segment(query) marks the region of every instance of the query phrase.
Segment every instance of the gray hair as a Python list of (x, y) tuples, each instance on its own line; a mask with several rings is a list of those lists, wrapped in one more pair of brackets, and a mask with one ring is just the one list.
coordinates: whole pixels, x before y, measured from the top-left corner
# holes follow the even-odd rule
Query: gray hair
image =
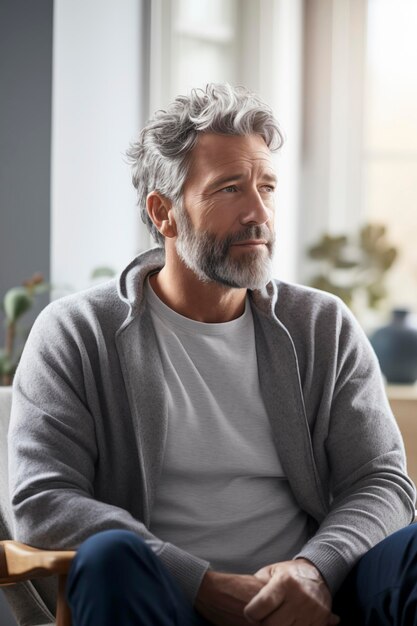
[(127, 152), (127, 156), (132, 165), (132, 182), (137, 191), (138, 203), (142, 219), (158, 245), (164, 246), (164, 237), (159, 232), (147, 213), (146, 204), (147, 195), (154, 190), (172, 202), (175, 207), (180, 206), (184, 184), (188, 173), (191, 152), (200, 133), (214, 133), (226, 135), (241, 135), (258, 134), (263, 138), (271, 151), (277, 150), (284, 144), (284, 136), (274, 116), (271, 108), (254, 93), (241, 86), (234, 87), (228, 84), (208, 84), (205, 89), (193, 89), (189, 96), (178, 96), (166, 110), (158, 110), (142, 130), (137, 141), (132, 144)]

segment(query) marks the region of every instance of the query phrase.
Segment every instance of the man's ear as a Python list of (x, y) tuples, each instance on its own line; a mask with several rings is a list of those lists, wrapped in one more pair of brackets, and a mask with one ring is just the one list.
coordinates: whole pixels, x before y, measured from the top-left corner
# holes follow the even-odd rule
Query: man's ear
[(177, 231), (175, 219), (173, 215), (173, 211), (172, 202), (156, 191), (153, 191), (148, 194), (146, 201), (146, 206), (148, 214), (150, 218), (160, 233), (165, 237), (171, 238), (177, 236)]

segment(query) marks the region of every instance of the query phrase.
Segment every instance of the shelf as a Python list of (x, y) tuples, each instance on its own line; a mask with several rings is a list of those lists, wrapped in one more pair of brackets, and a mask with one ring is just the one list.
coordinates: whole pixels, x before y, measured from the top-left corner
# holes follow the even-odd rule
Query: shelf
[(387, 396), (389, 400), (417, 400), (417, 383), (412, 385), (387, 385), (386, 390)]

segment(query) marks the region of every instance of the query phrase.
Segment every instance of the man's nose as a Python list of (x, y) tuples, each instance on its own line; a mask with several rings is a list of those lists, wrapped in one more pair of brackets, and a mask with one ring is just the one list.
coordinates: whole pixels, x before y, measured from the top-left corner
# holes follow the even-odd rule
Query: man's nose
[(242, 207), (240, 219), (242, 224), (264, 224), (270, 220), (273, 212), (270, 206), (267, 206), (259, 192), (256, 190), (248, 194), (246, 194), (244, 207)]

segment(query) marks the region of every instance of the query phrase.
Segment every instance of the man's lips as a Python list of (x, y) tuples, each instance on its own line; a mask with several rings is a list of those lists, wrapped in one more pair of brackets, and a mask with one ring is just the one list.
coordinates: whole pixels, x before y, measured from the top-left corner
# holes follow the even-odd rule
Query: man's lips
[(232, 244), (232, 246), (243, 246), (241, 247), (248, 246), (248, 247), (255, 246), (266, 245), (267, 241), (263, 239), (258, 239), (256, 240), (249, 240), (237, 242)]

